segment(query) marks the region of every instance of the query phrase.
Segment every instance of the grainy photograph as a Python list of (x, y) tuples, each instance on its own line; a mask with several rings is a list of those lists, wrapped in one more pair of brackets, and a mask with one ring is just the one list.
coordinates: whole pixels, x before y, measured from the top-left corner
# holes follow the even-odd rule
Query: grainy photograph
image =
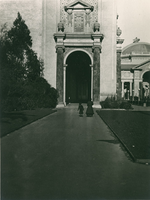
[(0, 108), (1, 180), (1, 200), (105, 200), (109, 199), (120, 200), (137, 200), (150, 199), (150, 24), (150, 0), (0, 0)]

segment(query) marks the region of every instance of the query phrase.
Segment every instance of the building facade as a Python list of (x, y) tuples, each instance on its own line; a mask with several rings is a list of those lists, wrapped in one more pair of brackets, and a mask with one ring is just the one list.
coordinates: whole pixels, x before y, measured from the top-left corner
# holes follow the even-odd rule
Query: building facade
[(50, 84), (58, 90), (59, 94), (59, 105), (65, 105), (69, 102), (86, 102), (90, 99), (94, 100), (94, 105), (99, 107), (99, 102), (105, 99), (107, 96), (116, 95), (117, 76), (116, 63), (116, 4), (115, 0), (45, 0), (16, 0), (12, 1), (4, 0), (6, 1), (0, 0), (0, 14), (1, 24), (7, 22), (10, 27), (17, 16), (18, 11), (26, 23), (30, 30), (33, 41), (33, 48), (44, 61), (44, 76)]
[(135, 96), (138, 100), (146, 98), (150, 98), (150, 93), (149, 89), (150, 85), (150, 44), (145, 42), (141, 42), (140, 43), (138, 39), (135, 39), (133, 43), (123, 48), (121, 58), (121, 72), (122, 92), (122, 98), (126, 99), (130, 99), (134, 100)]

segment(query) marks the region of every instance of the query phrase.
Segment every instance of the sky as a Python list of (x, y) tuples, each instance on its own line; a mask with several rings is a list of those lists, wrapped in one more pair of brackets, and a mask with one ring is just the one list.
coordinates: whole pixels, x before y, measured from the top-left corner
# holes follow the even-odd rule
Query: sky
[(117, 12), (119, 16), (118, 21), (118, 25), (122, 31), (122, 35), (121, 36), (122, 39), (125, 39), (123, 44), (122, 47), (126, 46), (132, 43), (134, 38), (138, 37), (140, 40), (140, 42), (146, 42), (150, 43), (150, 0), (117, 0)]

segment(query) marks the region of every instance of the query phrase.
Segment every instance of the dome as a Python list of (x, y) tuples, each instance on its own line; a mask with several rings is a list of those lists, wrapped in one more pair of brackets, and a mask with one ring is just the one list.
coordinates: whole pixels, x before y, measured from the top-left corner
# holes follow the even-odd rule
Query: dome
[(150, 43), (140, 42), (136, 42), (138, 43), (133, 43), (129, 45), (124, 48), (123, 47), (122, 54), (122, 55), (133, 54), (150, 54)]

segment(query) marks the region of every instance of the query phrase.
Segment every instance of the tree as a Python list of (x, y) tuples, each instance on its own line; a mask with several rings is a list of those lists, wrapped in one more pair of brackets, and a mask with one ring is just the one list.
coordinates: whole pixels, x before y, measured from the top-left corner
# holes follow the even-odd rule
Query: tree
[(8, 31), (6, 24), (1, 28), (0, 43), (1, 48), (0, 66), (1, 80), (2, 106), (3, 110), (30, 109), (38, 107), (55, 107), (57, 104), (58, 93), (57, 93), (56, 89), (52, 88), (48, 82), (43, 78), (44, 63), (43, 62), (32, 49), (32, 39), (30, 35), (30, 32), (19, 12), (17, 17), (13, 24), (13, 27)]
[(39, 60), (36, 53), (31, 49), (29, 49), (26, 53), (26, 64), (27, 78), (29, 81), (33, 81), (40, 77), (41, 76), (43, 76), (44, 63), (43, 63), (42, 59), (39, 58)]
[(32, 39), (30, 35), (30, 31), (25, 23), (25, 22), (22, 18), (19, 12), (18, 11), (18, 15), (16, 19), (13, 23), (13, 26), (9, 32), (8, 30), (8, 36), (10, 39), (12, 45), (11, 46), (11, 50), (16, 57), (22, 60), (24, 60), (24, 57), (25, 51), (29, 50), (32, 46)]

